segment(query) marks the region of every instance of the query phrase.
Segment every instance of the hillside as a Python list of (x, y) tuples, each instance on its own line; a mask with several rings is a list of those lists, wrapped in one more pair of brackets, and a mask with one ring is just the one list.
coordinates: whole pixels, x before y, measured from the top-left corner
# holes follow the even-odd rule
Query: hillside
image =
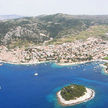
[[(42, 43), (51, 39), (53, 39), (49, 44), (66, 42), (67, 41), (72, 41), (76, 39), (80, 39), (90, 37), (88, 36), (98, 36), (106, 39), (107, 38), (108, 24), (108, 16), (83, 16), (77, 15), (77, 16), (62, 14), (55, 14), (53, 15), (43, 15), (35, 17), (27, 17), (23, 18), (15, 19), (4, 21), (0, 21), (0, 43), (6, 45), (10, 45), (14, 47), (21, 45), (33, 44), (38, 44)], [(90, 34), (91, 31), (91, 35)]]
[(108, 40), (108, 26), (106, 25), (93, 25), (95, 26), (91, 26), (85, 30), (82, 31), (77, 34), (73, 34), (75, 35), (71, 34), (67, 37), (63, 38), (55, 39), (49, 42), (48, 44), (61, 44), (67, 42), (72, 42), (76, 40), (80, 40), (78, 39), (84, 40), (90, 37), (94, 37), (103, 39), (104, 40)]

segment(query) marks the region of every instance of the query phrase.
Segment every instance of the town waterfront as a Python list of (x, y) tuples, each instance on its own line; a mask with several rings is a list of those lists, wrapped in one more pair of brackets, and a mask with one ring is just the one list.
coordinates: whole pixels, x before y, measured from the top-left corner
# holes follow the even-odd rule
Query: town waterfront
[[(99, 66), (99, 62), (93, 62), (91, 63), (87, 63), (78, 65), (68, 66), (59, 66), (54, 63), (44, 63), (36, 65), (21, 65), (3, 64), (0, 68), (0, 108), (65, 108), (60, 105), (58, 103), (56, 96), (56, 92), (58, 91), (63, 87), (67, 85), (72, 83), (76, 84), (80, 84), (95, 90), (95, 94), (96, 92), (95, 98), (89, 101), (88, 102), (73, 106), (67, 107), (66, 108), (106, 108), (107, 105), (108, 107), (108, 99), (107, 101), (108, 93), (108, 75), (104, 74), (103, 69)], [(33, 75), (38, 72), (38, 76)]]

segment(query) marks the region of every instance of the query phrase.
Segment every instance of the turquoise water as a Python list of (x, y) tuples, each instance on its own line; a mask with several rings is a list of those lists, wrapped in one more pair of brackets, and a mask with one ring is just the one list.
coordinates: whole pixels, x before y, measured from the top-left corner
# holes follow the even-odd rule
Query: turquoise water
[[(68, 66), (57, 66), (56, 64), (52, 63), (46, 63), (35, 65), (26, 66), (20, 65), (3, 64), (0, 68), (0, 87), (1, 85), (0, 94), (0, 108), (107, 108), (108, 104), (108, 99), (107, 101), (108, 95), (108, 75), (104, 74), (104, 73), (98, 62), (94, 62), (92, 63), (88, 63), (80, 65)], [(80, 84), (91, 88), (95, 90), (96, 94), (95, 98), (88, 102), (73, 106), (67, 107), (63, 107), (57, 103), (56, 92), (60, 90), (63, 87), (71, 83)], [(34, 76), (34, 72), (39, 74), (38, 76)]]

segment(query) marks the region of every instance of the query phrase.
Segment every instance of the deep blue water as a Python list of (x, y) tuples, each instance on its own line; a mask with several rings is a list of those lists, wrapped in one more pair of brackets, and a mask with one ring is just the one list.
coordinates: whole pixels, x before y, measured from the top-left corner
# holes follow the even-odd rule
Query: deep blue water
[[(65, 108), (60, 105), (58, 103), (56, 97), (56, 92), (65, 86), (72, 83), (79, 84), (89, 87), (95, 90), (96, 94), (95, 98), (88, 102), (73, 106), (67, 107), (66, 108), (106, 108), (108, 107), (108, 75), (105, 75), (102, 69), (97, 62), (92, 62), (94, 63), (89, 63), (81, 65), (71, 66), (67, 66), (61, 67), (63, 66), (57, 66), (56, 64), (52, 63), (45, 63), (37, 65), (33, 65), (27, 66), (19, 65), (3, 64), (0, 68), (0, 87), (1, 85), (0, 94), (0, 108)], [(34, 72), (35, 74), (36, 72), (40, 75), (34, 77)]]

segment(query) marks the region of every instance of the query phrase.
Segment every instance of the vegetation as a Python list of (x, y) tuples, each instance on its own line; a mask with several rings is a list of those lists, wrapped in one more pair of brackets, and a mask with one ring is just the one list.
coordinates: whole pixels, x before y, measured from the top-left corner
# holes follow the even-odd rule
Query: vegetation
[[(5, 21), (0, 21), (0, 44), (4, 44), (7, 45), (15, 43), (15, 44), (19, 45), (21, 45), (17, 43), (21, 43), (20, 39), (24, 43), (26, 39), (26, 44), (30, 43), (31, 42), (35, 44), (39, 44), (51, 39), (52, 38), (54, 39), (47, 44), (60, 44), (66, 42), (71, 42), (78, 39), (86, 39), (91, 36), (99, 37), (100, 38), (104, 39), (108, 39), (108, 20), (108, 16), (75, 16), (63, 14), (53, 14), (55, 15), (50, 15), (34, 17), (28, 17), (16, 19)], [(20, 41), (20, 42), (16, 42), (16, 40), (19, 41)]]
[(73, 36), (72, 35), (72, 34), (64, 38), (62, 38), (56, 39), (48, 43), (51, 44), (61, 44), (67, 42), (71, 42), (77, 40), (81, 40), (79, 39), (85, 40), (90, 37), (103, 38), (101, 39), (108, 40), (108, 25), (93, 25), (95, 26), (90, 26), (88, 29), (84, 30)]
[(18, 39), (11, 42), (11, 43), (7, 45), (8, 50), (9, 49), (12, 49), (18, 47), (20, 48), (25, 47), (25, 48), (31, 46), (29, 45), (33, 45), (35, 44), (31, 41)]
[(108, 57), (104, 57), (104, 60), (108, 60)]
[(103, 64), (108, 67), (108, 63)]
[(84, 95), (86, 91), (86, 88), (84, 86), (80, 85), (72, 84), (74, 85), (70, 85), (66, 87), (62, 88), (61, 92), (61, 96), (66, 100), (70, 100), (75, 99)]
[(108, 71), (108, 63), (103, 64), (106, 66), (106, 71)]

